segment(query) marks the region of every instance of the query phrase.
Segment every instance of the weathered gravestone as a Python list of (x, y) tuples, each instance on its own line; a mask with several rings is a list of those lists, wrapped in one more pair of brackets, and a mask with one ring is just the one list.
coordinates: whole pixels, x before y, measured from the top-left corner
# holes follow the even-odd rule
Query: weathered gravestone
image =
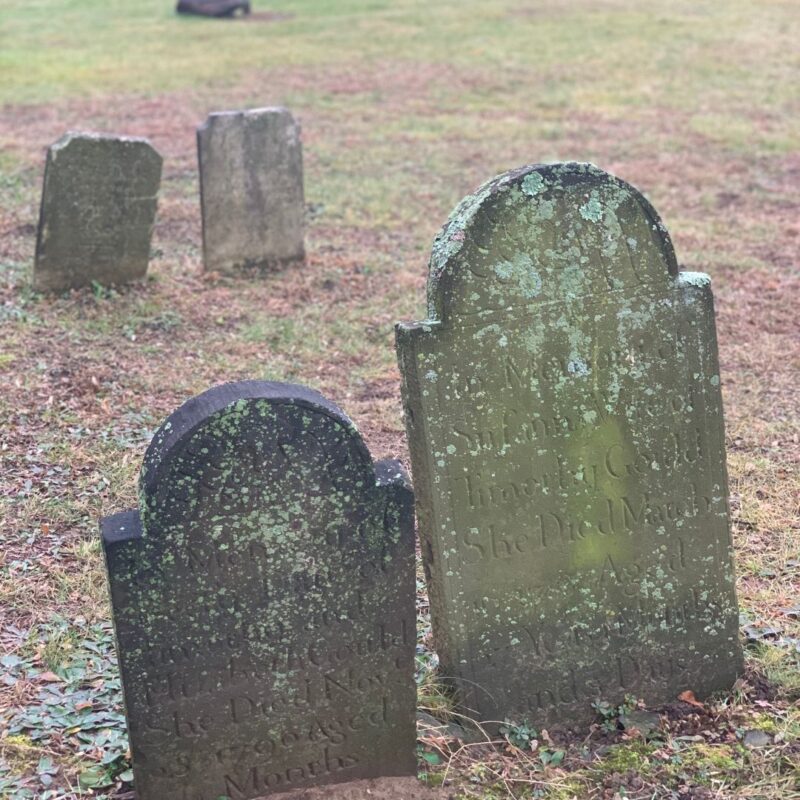
[(196, 15), (220, 18), (225, 17), (232, 17), (241, 12), (244, 16), (251, 13), (251, 5), (249, 0), (179, 0), (176, 7), (176, 13)]
[(423, 552), (428, 577), (436, 643), (444, 670), (458, 682), (466, 705), (485, 720), (528, 719), (540, 724), (581, 724), (591, 718), (593, 700), (619, 701), (628, 693), (658, 704), (689, 688), (699, 695), (731, 686), (741, 666), (728, 514), (722, 413), (712, 297), (707, 275), (679, 272), (672, 244), (656, 212), (635, 188), (591, 165), (571, 163), (528, 167), (502, 175), (463, 200), (435, 241), (428, 284), (429, 320), (398, 327), (398, 346)]
[(278, 267), (304, 260), (304, 203), (302, 157), (300, 128), (288, 110), (283, 108), (264, 108), (244, 111), (213, 113), (197, 131), (203, 234), (204, 263), (206, 270), (228, 272), (247, 267)]
[(102, 526), (138, 800), (237, 800), (320, 784), (415, 773), (413, 656), (415, 643), (413, 497), (398, 461), (374, 463), (357, 431), (344, 413), (317, 393), (299, 386), (251, 381), (219, 386), (187, 402), (163, 424), (147, 451), (140, 480), (140, 509), (105, 518)]
[(163, 159), (146, 139), (82, 133), (68, 133), (49, 148), (46, 163), (33, 277), (35, 289), (61, 291), (98, 282), (104, 285), (123, 283), (144, 277), (147, 269)]

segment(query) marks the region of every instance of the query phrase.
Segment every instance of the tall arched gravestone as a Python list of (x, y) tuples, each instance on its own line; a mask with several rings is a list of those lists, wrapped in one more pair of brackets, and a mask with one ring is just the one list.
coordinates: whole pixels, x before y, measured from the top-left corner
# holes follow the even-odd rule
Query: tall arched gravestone
[(569, 163), (527, 167), (502, 175), (464, 199), (434, 243), (428, 286), (429, 320), (398, 326), (397, 338), (420, 529), (437, 646), (444, 671), (457, 680), (465, 705), (484, 720), (528, 719), (540, 724), (581, 724), (590, 719), (593, 700), (620, 701), (628, 693), (658, 704), (689, 688), (699, 695), (731, 686), (742, 664), (728, 516), (723, 425), (712, 298), (707, 275), (679, 273), (671, 241), (656, 212), (635, 188), (589, 164)]
[(251, 381), (218, 386), (187, 402), (163, 424), (147, 451), (140, 479), (140, 509), (105, 518), (102, 526), (138, 800), (239, 800), (307, 786), (367, 777), (415, 774), (415, 693), (413, 659), (415, 643), (413, 497), (398, 461), (374, 464), (358, 432), (344, 413), (317, 393), (299, 386)]

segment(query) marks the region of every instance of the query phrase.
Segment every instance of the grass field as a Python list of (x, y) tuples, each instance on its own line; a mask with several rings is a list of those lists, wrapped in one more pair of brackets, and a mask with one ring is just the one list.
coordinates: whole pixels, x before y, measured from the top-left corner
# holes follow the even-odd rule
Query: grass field
[[(645, 191), (670, 228), (682, 266), (711, 273), (716, 290), (738, 578), (749, 673), (730, 695), (700, 707), (678, 702), (664, 711), (661, 731), (648, 739), (617, 728), (613, 711), (580, 741), (541, 738), (537, 754), (502, 744), (460, 749), (454, 739), (422, 731), (420, 770), (431, 784), (447, 781), (462, 798), (800, 798), (800, 412), (800, 274), (800, 6), (797, 1), (512, 0), (308, 0), (255, 3), (252, 20), (224, 21), (178, 18), (167, 0), (2, 0), (0, 15), (0, 601), (0, 798), (127, 797), (131, 788), (97, 527), (99, 516), (134, 506), (137, 469), (152, 430), (183, 400), (220, 381), (259, 377), (309, 383), (340, 404), (359, 425), (376, 457), (406, 456), (393, 344), (392, 323), (424, 316), (426, 261), (433, 237), (459, 198), (495, 173), (532, 161), (588, 159)], [(153, 255), (148, 282), (118, 290), (96, 288), (58, 297), (37, 295), (29, 286), (45, 148), (69, 128), (147, 135), (166, 158)], [(303, 124), (309, 221), (307, 265), (282, 274), (236, 280), (202, 274), (194, 130), (211, 110), (278, 104), (289, 105)], [(449, 708), (423, 658), (421, 705), (443, 716)]]

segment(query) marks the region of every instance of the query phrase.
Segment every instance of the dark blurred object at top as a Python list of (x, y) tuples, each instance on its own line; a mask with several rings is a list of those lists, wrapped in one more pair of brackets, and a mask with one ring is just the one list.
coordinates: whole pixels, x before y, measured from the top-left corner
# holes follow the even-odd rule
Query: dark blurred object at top
[(248, 15), (251, 11), (251, 6), (249, 0), (179, 0), (176, 9), (178, 13), (199, 15), (211, 17), (231, 17), (240, 12)]

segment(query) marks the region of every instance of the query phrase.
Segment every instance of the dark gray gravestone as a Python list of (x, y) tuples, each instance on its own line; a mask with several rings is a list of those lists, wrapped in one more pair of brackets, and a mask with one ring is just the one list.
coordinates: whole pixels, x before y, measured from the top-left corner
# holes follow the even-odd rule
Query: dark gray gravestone
[(591, 165), (570, 163), (525, 168), (497, 177), (459, 205), (434, 244), (428, 284), (429, 320), (398, 327), (398, 347), (420, 527), (437, 646), (443, 668), (459, 682), (465, 704), (484, 720), (529, 719), (538, 724), (581, 724), (591, 718), (593, 700), (620, 701), (627, 692), (657, 704), (689, 688), (700, 695), (731, 686), (742, 665), (728, 517), (722, 410), (712, 296), (707, 275), (679, 272), (672, 245), (656, 212), (635, 188)]
[(33, 277), (35, 289), (61, 291), (98, 282), (104, 285), (123, 283), (144, 277), (147, 269), (163, 160), (146, 139), (69, 132), (49, 148), (46, 163)]
[(374, 464), (358, 432), (344, 414), (316, 392), (297, 386), (252, 381), (219, 386), (187, 402), (164, 423), (147, 451), (140, 481), (140, 509), (105, 518), (102, 526), (138, 800), (240, 800), (287, 790), (370, 777), (415, 774), (413, 658), (415, 643), (413, 497), (398, 461)]
[(238, 12), (246, 15), (251, 12), (251, 6), (249, 0), (179, 0), (175, 10), (179, 13), (220, 18), (235, 16)]
[(304, 204), (302, 155), (299, 125), (284, 107), (212, 113), (197, 132), (202, 214), (204, 263), (206, 270), (228, 272), (250, 267), (270, 268), (304, 260)]

